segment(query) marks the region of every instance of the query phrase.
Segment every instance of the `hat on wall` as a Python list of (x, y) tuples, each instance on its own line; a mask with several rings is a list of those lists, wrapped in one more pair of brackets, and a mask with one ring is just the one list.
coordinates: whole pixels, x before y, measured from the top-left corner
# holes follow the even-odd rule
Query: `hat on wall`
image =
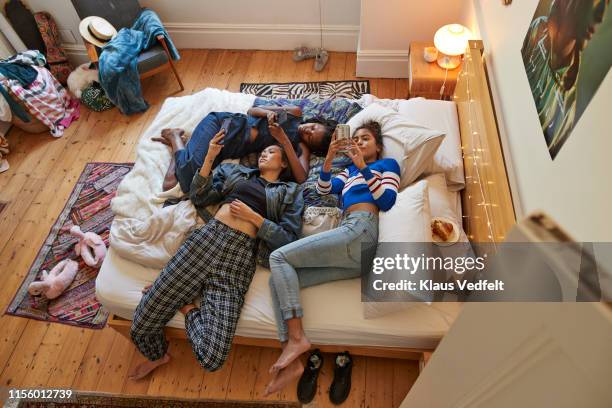
[(89, 16), (82, 20), (79, 25), (79, 31), (81, 35), (86, 41), (99, 47), (103, 47), (109, 41), (117, 34), (117, 30), (105, 19), (97, 16)]

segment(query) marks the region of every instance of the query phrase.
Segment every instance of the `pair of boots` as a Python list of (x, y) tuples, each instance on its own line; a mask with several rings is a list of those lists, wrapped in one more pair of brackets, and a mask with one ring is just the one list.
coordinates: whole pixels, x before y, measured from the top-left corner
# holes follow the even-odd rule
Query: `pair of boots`
[[(345, 352), (336, 354), (335, 359), (334, 377), (329, 390), (329, 397), (331, 402), (336, 405), (343, 403), (348, 397), (351, 387), (352, 358), (346, 350)], [(305, 404), (311, 402), (314, 398), (317, 388), (317, 381), (320, 370), (323, 365), (323, 356), (319, 349), (315, 349), (310, 355), (303, 373), (298, 384), (297, 395), (300, 402)]]
[(306, 59), (313, 58), (315, 59), (314, 63), (314, 67), (315, 71), (319, 72), (323, 70), (328, 60), (329, 56), (328, 52), (321, 48), (317, 48), (299, 47), (294, 50), (293, 59), (294, 61), (298, 62)]

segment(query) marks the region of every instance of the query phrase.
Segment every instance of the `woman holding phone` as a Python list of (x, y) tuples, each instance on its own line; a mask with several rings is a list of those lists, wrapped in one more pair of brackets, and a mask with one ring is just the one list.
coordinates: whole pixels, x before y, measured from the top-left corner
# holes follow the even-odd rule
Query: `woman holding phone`
[(179, 183), (183, 192), (188, 193), (192, 177), (202, 165), (202, 160), (214, 135), (220, 131), (224, 132), (224, 148), (212, 167), (216, 167), (222, 160), (240, 158), (254, 152), (260, 152), (265, 148), (273, 144), (280, 144), (285, 150), (293, 176), (298, 183), (305, 182), (309, 168), (310, 154), (326, 154), (336, 122), (315, 118), (303, 123), (301, 109), (296, 106), (263, 106), (250, 108), (246, 114), (223, 112), (211, 112), (196, 127), (189, 141), (185, 144), (183, 129), (164, 129), (159, 137), (152, 138), (171, 147), (173, 156), (163, 184), (163, 189), (167, 190)]
[[(301, 215), (303, 208), (301, 190), (295, 182), (282, 182), (283, 174), (288, 171), (288, 159), (281, 145), (272, 145), (265, 148), (258, 159), (258, 170), (231, 163), (223, 164), (212, 170), (212, 165), (223, 150), (223, 132), (219, 132), (211, 141), (203, 165), (193, 177), (190, 192), (190, 199), (206, 223), (194, 230), (163, 269), (153, 285), (144, 289), (144, 294), (135, 312), (130, 333), (132, 341), (147, 359), (130, 373), (130, 379), (141, 379), (159, 366), (169, 361), (168, 344), (164, 334), (165, 325), (179, 310), (184, 314), (187, 336), (200, 366), (210, 371), (218, 370), (227, 358), (246, 293), (255, 272), (257, 243), (260, 239), (271, 251), (296, 239), (301, 229)], [(213, 218), (206, 210), (206, 206), (221, 204)], [(193, 305), (194, 300), (202, 296), (201, 307)]]
[[(361, 265), (370, 263), (372, 259), (362, 259), (362, 244), (376, 245), (378, 238), (378, 212), (388, 210), (395, 204), (400, 178), (400, 167), (394, 159), (380, 157), (382, 149), (382, 135), (380, 125), (376, 122), (368, 122), (356, 129), (351, 138), (342, 140), (333, 137), (317, 185), (318, 194), (340, 194), (344, 217), (337, 228), (301, 239), (275, 250), (270, 256), (271, 279), (270, 284), (280, 340), (283, 346), (282, 354), (270, 370), (275, 376), (266, 389), (266, 394), (277, 392), (302, 374), (304, 367), (298, 357), (311, 347), (302, 327), (303, 312), (300, 301), (300, 288), (332, 281), (360, 277)], [(352, 164), (332, 180), (330, 172), (334, 157), (342, 148), (352, 160)]]

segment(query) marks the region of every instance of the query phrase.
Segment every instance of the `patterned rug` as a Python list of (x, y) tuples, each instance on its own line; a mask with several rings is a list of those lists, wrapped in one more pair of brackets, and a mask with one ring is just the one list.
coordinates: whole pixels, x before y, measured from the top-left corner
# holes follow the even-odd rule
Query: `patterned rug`
[(343, 98), (356, 99), (367, 93), (370, 93), (370, 85), (369, 80), (349, 80), (346, 81), (297, 82), (283, 83), (242, 83), (240, 87), (240, 92), (265, 97), (274, 98), (279, 97), (291, 99), (297, 99), (318, 96), (322, 98)]
[[(131, 169), (134, 164), (96, 163), (87, 163), (64, 208), (57, 219), (24, 280), (7, 310), (8, 314), (52, 322), (62, 323), (82, 327), (100, 329), (104, 327), (109, 314), (95, 298), (95, 280), (99, 270), (88, 266), (74, 253), (74, 244), (78, 241), (68, 231), (72, 225), (79, 225), (83, 232), (91, 231), (100, 235), (108, 246), (109, 229), (114, 216), (109, 203), (115, 195), (118, 184)], [(28, 293), (28, 287), (31, 282), (40, 278), (43, 270), (50, 270), (59, 262), (68, 258), (79, 262), (79, 268), (76, 278), (63, 294), (51, 301), (42, 296), (33, 296)]]
[(5, 408), (36, 408), (51, 407), (74, 408), (91, 408), (100, 407), (109, 408), (132, 407), (169, 408), (253, 408), (259, 407), (272, 408), (289, 408), (300, 407), (300, 403), (294, 402), (260, 401), (234, 401), (173, 399), (169, 399), (158, 397), (130, 397), (107, 394), (97, 394), (80, 392), (67, 399), (51, 399), (34, 401), (22, 400), (9, 400), (4, 404)]

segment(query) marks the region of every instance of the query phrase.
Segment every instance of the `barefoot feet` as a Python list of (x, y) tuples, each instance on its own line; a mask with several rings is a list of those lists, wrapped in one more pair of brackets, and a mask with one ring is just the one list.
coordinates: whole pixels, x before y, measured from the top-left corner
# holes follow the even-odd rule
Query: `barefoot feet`
[(310, 349), (311, 345), (308, 339), (304, 335), (299, 339), (290, 339), (287, 343), (282, 352), (280, 357), (270, 369), (269, 372), (272, 373), (276, 372), (286, 367), (295, 360), (302, 354)]
[(141, 379), (145, 377), (154, 370), (158, 367), (169, 362), (170, 360), (170, 355), (166, 353), (163, 357), (157, 360), (153, 361), (148, 360), (138, 365), (134, 369), (128, 376), (129, 380), (137, 380)]
[(300, 359), (295, 359), (286, 366), (286, 367), (277, 372), (271, 382), (267, 386), (264, 395), (266, 397), (271, 394), (273, 394), (283, 389), (287, 386), (291, 384), (297, 379), (301, 376), (304, 371), (304, 367)]
[(186, 144), (186, 135), (183, 129), (177, 128), (166, 128), (161, 131), (161, 136), (153, 137), (152, 140), (162, 143), (170, 147), (173, 147), (173, 142), (177, 142), (176, 138), (178, 138), (182, 144)]
[(144, 287), (143, 288), (141, 291), (142, 294), (144, 294), (148, 292), (151, 288), (153, 285), (154, 284), (149, 284)]

